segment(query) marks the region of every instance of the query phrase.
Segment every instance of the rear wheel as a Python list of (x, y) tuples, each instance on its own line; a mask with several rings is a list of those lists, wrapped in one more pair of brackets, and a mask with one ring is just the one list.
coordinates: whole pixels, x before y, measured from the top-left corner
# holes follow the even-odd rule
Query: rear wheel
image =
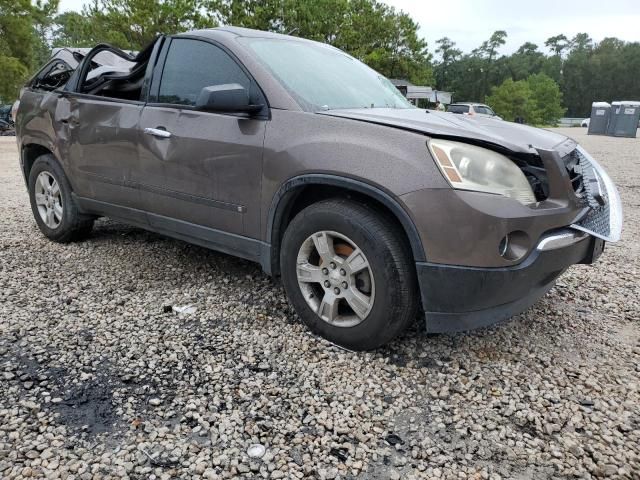
[(286, 293), (303, 322), (314, 332), (341, 346), (356, 350), (373, 349), (389, 341), (401, 332), (414, 319), (417, 306), (417, 281), (408, 246), (395, 223), (366, 205), (348, 200), (336, 199), (321, 202), (306, 208), (291, 221), (284, 235), (281, 251), (281, 270)]
[(33, 214), (39, 228), (45, 236), (52, 240), (63, 243), (82, 239), (90, 233), (93, 225), (94, 217), (81, 214), (71, 194), (71, 188), (62, 168), (51, 154), (41, 156), (36, 159), (30, 171), (29, 178), (29, 195)]

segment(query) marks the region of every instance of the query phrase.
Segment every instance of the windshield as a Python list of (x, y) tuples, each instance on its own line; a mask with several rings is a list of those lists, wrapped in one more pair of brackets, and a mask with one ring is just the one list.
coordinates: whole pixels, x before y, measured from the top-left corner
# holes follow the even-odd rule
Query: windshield
[(283, 86), (293, 95), (303, 108), (312, 111), (354, 108), (414, 108), (388, 79), (342, 51), (326, 45), (307, 42), (275, 39), (255, 38), (244, 38), (243, 40)]

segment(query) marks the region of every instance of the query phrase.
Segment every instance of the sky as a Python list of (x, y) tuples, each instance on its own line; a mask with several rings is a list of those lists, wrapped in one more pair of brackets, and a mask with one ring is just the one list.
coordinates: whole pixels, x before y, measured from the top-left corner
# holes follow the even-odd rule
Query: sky
[[(433, 0), (382, 0), (387, 4), (404, 11), (420, 24), (420, 35), (427, 40), (430, 51), (434, 52), (437, 39), (447, 36), (456, 42), (458, 48), (467, 53), (478, 46), (496, 30), (504, 30), (508, 33), (507, 42), (500, 53), (510, 54), (527, 41), (535, 43), (545, 52), (544, 42), (547, 38), (562, 33), (570, 38), (577, 33), (586, 31), (596, 42), (611, 35), (627, 41), (640, 41), (640, 0)], [(80, 10), (85, 0), (60, 0), (60, 10)]]
[(501, 53), (508, 54), (517, 50), (519, 46), (528, 41), (535, 43), (545, 52), (544, 42), (547, 38), (562, 33), (571, 39), (576, 33), (587, 32), (596, 42), (612, 35), (627, 41), (640, 41), (640, 0), (488, 0), (387, 0), (384, 2), (406, 12), (420, 25), (420, 33), (428, 42), (429, 50), (433, 52), (436, 47), (435, 40), (446, 36), (453, 40), (462, 51), (468, 52), (477, 47), (496, 30), (506, 30), (508, 37)]

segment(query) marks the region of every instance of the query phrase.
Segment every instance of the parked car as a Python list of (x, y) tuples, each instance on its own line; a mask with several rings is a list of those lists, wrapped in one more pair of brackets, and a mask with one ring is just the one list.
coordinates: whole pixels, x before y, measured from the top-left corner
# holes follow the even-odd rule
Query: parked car
[(8, 123), (12, 122), (11, 113), (11, 109), (12, 105), (10, 104), (6, 104), (8, 105), (0, 105), (0, 120), (2, 120)]
[(14, 122), (11, 115), (11, 109), (12, 105), (0, 105), (0, 136), (14, 135)]
[(472, 116), (476, 115), (480, 116), (489, 117), (502, 120), (502, 118), (495, 113), (490, 107), (484, 104), (476, 103), (462, 103), (458, 102), (449, 105), (446, 111), (451, 113), (468, 115)]
[[(77, 67), (48, 64), (23, 88), (16, 119), (21, 168), (26, 181), (35, 222), (45, 236), (60, 243), (87, 237), (97, 217), (106, 216), (152, 231), (258, 262), (266, 273), (280, 278), (298, 316), (311, 330), (344, 347), (356, 350), (377, 348), (403, 331), (421, 306), (430, 332), (459, 331), (490, 324), (523, 311), (551, 288), (558, 276), (574, 263), (594, 263), (607, 242), (620, 239), (622, 216), (618, 191), (602, 167), (573, 140), (557, 133), (477, 116), (454, 115), (415, 108), (383, 76), (336, 48), (298, 38), (239, 28), (223, 27), (161, 37), (135, 56), (103, 44), (83, 56)], [(128, 68), (93, 61), (105, 51), (124, 61)]]
[(0, 133), (4, 133), (4, 132), (12, 129), (13, 128), (12, 124), (4, 120), (0, 119)]

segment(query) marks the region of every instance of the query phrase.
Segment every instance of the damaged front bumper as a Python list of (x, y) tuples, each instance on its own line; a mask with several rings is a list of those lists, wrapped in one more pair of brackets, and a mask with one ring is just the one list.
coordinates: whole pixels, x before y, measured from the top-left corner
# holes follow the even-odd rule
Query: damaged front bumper
[(557, 278), (570, 266), (577, 263), (593, 263), (603, 251), (605, 242), (601, 239), (567, 228), (552, 233), (542, 238), (537, 247), (524, 262), (512, 267), (498, 268), (478, 268), (418, 262), (416, 266), (426, 315), (427, 331), (437, 333), (471, 330), (503, 321), (529, 308), (553, 286)]
[[(570, 208), (548, 216), (530, 217), (531, 225), (545, 224), (545, 220), (557, 221), (572, 208), (577, 215), (562, 226), (557, 225), (538, 236), (533, 228), (523, 230), (537, 240), (516, 264), (499, 267), (480, 265), (470, 266), (423, 262), (418, 262), (416, 266), (426, 318), (427, 332), (452, 332), (469, 330), (501, 322), (527, 309), (548, 291), (563, 272), (573, 264), (591, 264), (602, 254), (606, 241), (614, 242), (620, 240), (622, 227), (622, 207), (618, 191), (605, 170), (580, 146), (573, 151), (562, 159), (554, 152), (541, 152), (541, 156), (562, 175), (556, 175), (551, 187), (553, 198), (560, 203), (563, 188)], [(488, 231), (495, 236), (496, 231), (500, 234), (514, 222), (514, 217), (496, 221)], [(474, 245), (482, 245), (484, 240), (480, 234)], [(566, 173), (557, 166), (566, 166)], [(482, 205), (474, 205), (481, 210)]]

